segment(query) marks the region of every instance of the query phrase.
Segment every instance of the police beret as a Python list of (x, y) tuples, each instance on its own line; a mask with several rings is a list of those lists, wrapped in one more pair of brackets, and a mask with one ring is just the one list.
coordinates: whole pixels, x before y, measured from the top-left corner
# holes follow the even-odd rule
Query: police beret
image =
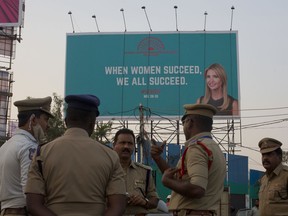
[(207, 104), (185, 104), (184, 106), (185, 112), (182, 118), (182, 122), (186, 117), (188, 115), (195, 114), (205, 116), (211, 118), (213, 118), (213, 115), (215, 115), (217, 111), (215, 107), (211, 105)]
[(68, 109), (69, 107), (73, 108), (83, 110), (96, 112), (96, 116), (99, 116), (100, 112), (99, 114), (98, 106), (100, 105), (100, 99), (94, 95), (86, 94), (80, 94), (78, 95), (67, 95), (65, 98), (66, 103), (68, 104)]
[(42, 98), (33, 98), (17, 101), (14, 102), (14, 105), (18, 108), (18, 112), (30, 111), (39, 110), (44, 112), (50, 116), (50, 117), (54, 117), (50, 111), (50, 110), (52, 99), (49, 95), (48, 97)]
[(282, 143), (279, 141), (275, 139), (271, 138), (264, 138), (260, 140), (258, 144), (261, 153), (266, 153), (271, 152), (281, 147)]

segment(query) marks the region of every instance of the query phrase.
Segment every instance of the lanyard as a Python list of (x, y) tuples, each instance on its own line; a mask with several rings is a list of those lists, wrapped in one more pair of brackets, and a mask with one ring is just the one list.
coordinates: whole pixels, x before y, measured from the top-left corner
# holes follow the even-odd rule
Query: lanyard
[[(210, 151), (204, 143), (200, 141), (195, 142), (200, 145), (201, 145), (201, 146), (205, 151), (208, 155), (209, 160), (208, 163), (208, 170), (209, 170), (212, 164), (213, 159), (213, 155), (212, 151)], [(185, 170), (185, 159), (187, 151), (189, 147), (188, 145), (184, 151), (182, 156), (181, 163), (180, 175), (180, 179), (182, 178), (185, 173), (186, 175), (187, 170)], [(203, 136), (201, 137), (196, 140), (206, 138), (212, 139), (212, 137), (210, 136)]]

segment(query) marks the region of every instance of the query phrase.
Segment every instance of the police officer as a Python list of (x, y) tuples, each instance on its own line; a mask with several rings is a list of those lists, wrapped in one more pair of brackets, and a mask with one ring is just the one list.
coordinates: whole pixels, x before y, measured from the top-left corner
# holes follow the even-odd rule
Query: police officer
[(151, 155), (158, 166), (163, 173), (162, 184), (172, 190), (171, 198), (170, 202), (169, 209), (175, 215), (181, 216), (188, 215), (196, 215), (209, 216), (216, 215), (216, 212), (219, 207), (221, 196), (224, 186), (224, 180), (226, 172), (226, 162), (223, 154), (220, 148), (212, 138), (211, 133), (213, 121), (213, 116), (216, 112), (216, 110), (213, 106), (206, 104), (188, 105), (184, 105), (185, 113), (182, 118), (183, 128), (186, 139), (185, 145), (185, 149), (178, 163), (176, 168), (170, 168), (166, 162), (161, 156), (164, 146), (153, 145), (151, 148)]
[(259, 141), (258, 147), (259, 146), (262, 157), (262, 162), (263, 166), (266, 170), (265, 175), (260, 179), (259, 202), (259, 211), (261, 216), (282, 215), (288, 215), (288, 167), (282, 164), (282, 151), (281, 147), (282, 143), (276, 139), (270, 138), (264, 138)]
[(14, 102), (14, 104), (18, 109), (18, 128), (14, 134), (0, 149), (0, 192), (1, 212), (1, 216), (6, 215), (26, 215), (26, 202), (24, 192), (24, 187), (26, 183), (28, 170), (34, 153), (36, 150), (39, 143), (45, 142), (45, 133), (48, 127), (48, 118), (53, 117), (50, 111), (50, 107), (52, 99), (51, 97), (46, 97), (44, 98), (35, 98), (22, 100)]
[(69, 95), (64, 98), (68, 106), (66, 112), (65, 122), (67, 126), (67, 129), (63, 136), (58, 138), (51, 142), (41, 146), (41, 149), (36, 154), (32, 162), (28, 177), (27, 186), (25, 191), (27, 196), (27, 206), (29, 211), (34, 216), (44, 216), (81, 215), (85, 216), (106, 215), (112, 215), (119, 216), (123, 214), (126, 204), (126, 191), (124, 179), (124, 173), (119, 161), (119, 157), (113, 150), (90, 138), (90, 136), (94, 130), (96, 118), (99, 114), (98, 108), (100, 101), (95, 95)]
[(124, 170), (125, 174), (125, 180), (127, 191), (128, 201), (126, 210), (124, 215), (135, 215), (139, 216), (144, 215), (148, 213), (150, 209), (156, 208), (159, 200), (156, 190), (154, 182), (151, 171), (151, 167), (132, 161), (131, 157), (135, 149), (135, 136), (132, 130), (124, 128), (117, 131), (115, 136), (113, 145), (113, 149), (117, 152), (120, 159), (121, 165)]
[(259, 211), (259, 199), (256, 199), (255, 202), (255, 204), (252, 208), (250, 214), (249, 212), (249, 216), (260, 216)]

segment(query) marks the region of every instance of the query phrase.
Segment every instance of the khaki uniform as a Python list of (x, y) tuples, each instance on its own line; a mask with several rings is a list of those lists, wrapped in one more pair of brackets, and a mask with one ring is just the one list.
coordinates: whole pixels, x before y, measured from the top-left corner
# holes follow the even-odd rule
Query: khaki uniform
[[(46, 206), (59, 216), (81, 215), (86, 216), (104, 215), (106, 203), (106, 196), (117, 194), (121, 194), (125, 195), (126, 191), (124, 179), (124, 173), (119, 161), (118, 155), (111, 149), (89, 138), (88, 134), (85, 130), (78, 128), (69, 128), (63, 136), (41, 147), (41, 154), (33, 159), (29, 173), (25, 192), (44, 195), (46, 199)], [(37, 160), (42, 161), (43, 177), (39, 170)]]
[[(224, 180), (226, 173), (226, 162), (223, 154), (220, 148), (216, 142), (211, 138), (211, 133), (207, 132), (197, 134), (197, 135), (188, 140), (185, 144), (185, 148), (188, 148), (185, 157), (184, 163), (184, 167), (181, 166), (183, 155), (180, 159), (177, 165), (177, 168), (186, 170), (185, 174), (182, 177), (183, 181), (189, 180), (191, 184), (199, 186), (205, 189), (205, 194), (203, 198), (197, 199), (188, 198), (181, 195), (173, 191), (172, 191), (169, 209), (171, 211), (179, 211), (178, 215), (185, 215), (184, 210), (192, 209), (195, 210), (208, 210), (214, 212), (218, 209), (222, 192), (224, 187)], [(213, 156), (213, 160), (209, 169), (208, 168), (209, 161), (208, 154), (201, 145), (197, 144), (197, 140), (201, 142), (211, 151)]]
[[(138, 163), (132, 161), (128, 169), (123, 171), (127, 173), (125, 173), (125, 179), (128, 195), (137, 194), (148, 199), (152, 198), (153, 197), (159, 198), (156, 189), (152, 175), (152, 171), (151, 167)], [(131, 206), (128, 204), (126, 208), (125, 215), (133, 215), (143, 213), (148, 213), (148, 210), (143, 207), (139, 206)], [(146, 181), (147, 171), (150, 170), (149, 175), (149, 182)], [(147, 194), (145, 194), (146, 186), (147, 182), (148, 183), (147, 192)]]
[(280, 216), (288, 215), (288, 167), (282, 164), (280, 164), (269, 176), (265, 175), (261, 178), (260, 183), (261, 184), (259, 192), (259, 205), (260, 215), (263, 216), (282, 215)]
[(0, 216), (7, 216), (5, 215), (14, 216), (27, 216), (28, 214), (26, 210), (27, 209), (21, 208), (6, 208), (8, 209), (3, 209), (1, 212)]
[(7, 215), (12, 216), (26, 216), (26, 214), (8, 214), (4, 213), (4, 209), (2, 212), (1, 210), (1, 216)]

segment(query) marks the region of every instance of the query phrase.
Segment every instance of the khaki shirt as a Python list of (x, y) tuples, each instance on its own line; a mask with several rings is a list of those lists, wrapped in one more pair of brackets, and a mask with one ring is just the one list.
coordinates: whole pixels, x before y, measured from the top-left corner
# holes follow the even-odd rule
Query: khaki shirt
[[(226, 173), (226, 161), (222, 152), (219, 146), (211, 137), (211, 133), (207, 132), (198, 134), (190, 139), (185, 143), (185, 148), (188, 148), (186, 153), (184, 165), (187, 172), (183, 175), (182, 180), (185, 181), (189, 180), (191, 184), (199, 186), (205, 189), (205, 196), (199, 199), (196, 199), (185, 197), (173, 191), (172, 191), (169, 209), (170, 210), (192, 209), (197, 210), (207, 210), (216, 211), (219, 207), (221, 196), (223, 192), (224, 186), (224, 181)], [(201, 141), (212, 152), (213, 156), (213, 161), (211, 165), (210, 170), (208, 170), (208, 155), (201, 145), (197, 144), (197, 141)], [(177, 168), (181, 169), (181, 164), (182, 156), (177, 164)]]
[[(116, 152), (90, 138), (85, 130), (78, 128), (69, 128), (63, 136), (41, 147), (41, 154), (33, 159), (30, 169), (25, 193), (32, 193), (44, 195), (47, 201), (46, 206), (57, 215), (81, 215), (85, 216), (104, 215), (106, 203), (106, 197), (115, 194), (121, 194), (125, 195), (126, 191), (124, 179), (124, 173), (120, 163), (119, 158)], [(43, 177), (39, 170), (37, 160), (42, 161)]]
[[(128, 169), (123, 171), (127, 173), (125, 173), (125, 179), (128, 195), (137, 194), (148, 199), (152, 198), (153, 197), (159, 198), (156, 189), (152, 175), (152, 171), (151, 167), (138, 163), (132, 161)], [(148, 213), (149, 211), (143, 207), (141, 206), (131, 206), (128, 204), (126, 208), (125, 215), (129, 215), (133, 214)], [(145, 194), (146, 184), (147, 184), (146, 179), (147, 171), (150, 170), (149, 175), (149, 181), (147, 190), (147, 194)]]
[(259, 208), (261, 216), (282, 215), (288, 215), (288, 167), (280, 163), (276, 168), (269, 176), (267, 174), (263, 176), (260, 180), (260, 184), (261, 184), (259, 192)]

